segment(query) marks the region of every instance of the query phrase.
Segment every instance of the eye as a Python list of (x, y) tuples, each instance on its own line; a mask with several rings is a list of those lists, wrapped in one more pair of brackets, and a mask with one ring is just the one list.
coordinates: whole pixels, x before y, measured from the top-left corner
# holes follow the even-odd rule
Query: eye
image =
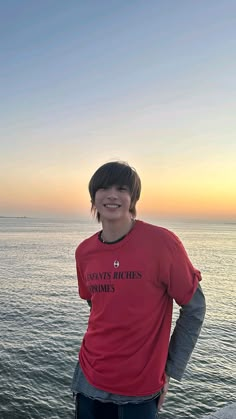
[(124, 186), (119, 186), (119, 188), (118, 189), (122, 191), (128, 191), (128, 187)]

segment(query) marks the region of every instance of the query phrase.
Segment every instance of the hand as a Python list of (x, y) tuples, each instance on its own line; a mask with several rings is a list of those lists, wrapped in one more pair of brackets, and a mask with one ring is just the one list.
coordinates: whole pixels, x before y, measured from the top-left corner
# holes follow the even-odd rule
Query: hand
[(165, 383), (160, 396), (158, 403), (158, 412), (161, 409), (164, 402), (165, 397), (167, 392), (168, 392), (170, 377), (167, 375), (165, 375)]

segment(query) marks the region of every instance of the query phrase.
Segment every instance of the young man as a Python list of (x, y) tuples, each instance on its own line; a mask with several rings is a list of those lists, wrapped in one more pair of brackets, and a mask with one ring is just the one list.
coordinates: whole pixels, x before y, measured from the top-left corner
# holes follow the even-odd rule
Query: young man
[[(76, 263), (80, 298), (88, 300), (91, 310), (88, 325), (79, 354), (79, 360), (73, 377), (72, 390), (76, 396), (76, 409), (75, 418), (80, 419), (152, 419), (157, 417), (167, 391), (170, 377), (180, 381), (199, 335), (205, 312), (205, 300), (200, 286), (201, 274), (192, 265), (182, 244), (175, 234), (164, 228), (158, 227), (135, 219), (136, 213), (136, 204), (140, 196), (141, 184), (138, 174), (127, 163), (112, 162), (103, 165), (95, 172), (90, 181), (89, 188), (93, 212), (102, 224), (102, 230), (82, 242), (76, 250)], [(173, 299), (181, 306), (180, 314), (170, 341)]]

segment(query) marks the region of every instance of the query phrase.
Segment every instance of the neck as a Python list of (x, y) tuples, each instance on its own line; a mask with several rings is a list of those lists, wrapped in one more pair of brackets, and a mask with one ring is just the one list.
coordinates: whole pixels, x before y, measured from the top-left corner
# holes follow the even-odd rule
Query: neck
[(102, 239), (107, 242), (112, 242), (117, 240), (127, 234), (132, 228), (134, 223), (134, 219), (129, 218), (131, 219), (126, 220), (126, 222), (122, 221), (122, 223), (118, 222), (114, 223), (115, 222), (103, 221), (102, 224), (103, 229), (102, 232)]

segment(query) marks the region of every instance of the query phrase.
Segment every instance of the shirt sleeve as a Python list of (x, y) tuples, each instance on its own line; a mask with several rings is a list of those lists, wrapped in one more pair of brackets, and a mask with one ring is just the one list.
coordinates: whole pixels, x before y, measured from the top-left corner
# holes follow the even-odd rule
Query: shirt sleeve
[(77, 259), (76, 262), (76, 269), (77, 273), (78, 287), (79, 296), (83, 299), (87, 300), (91, 300), (91, 295), (87, 287), (81, 272), (78, 263)]
[(206, 308), (205, 298), (199, 283), (198, 287), (190, 301), (180, 309), (180, 314), (171, 337), (169, 346), (168, 357), (166, 365), (166, 374), (179, 381), (181, 380), (193, 350), (197, 342), (204, 319)]
[(167, 293), (181, 306), (187, 304), (191, 299), (196, 290), (201, 279), (201, 275), (200, 271), (195, 268), (192, 264), (182, 243), (176, 235), (172, 233), (171, 245), (169, 249), (168, 274), (167, 272), (166, 279)]

